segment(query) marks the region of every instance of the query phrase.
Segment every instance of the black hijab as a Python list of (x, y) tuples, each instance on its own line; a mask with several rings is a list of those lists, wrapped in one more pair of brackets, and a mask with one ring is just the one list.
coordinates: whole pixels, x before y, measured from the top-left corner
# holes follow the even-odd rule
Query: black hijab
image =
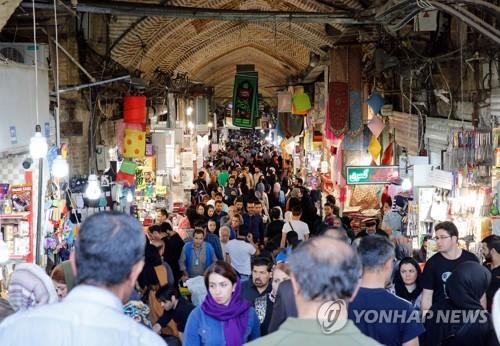
[(141, 288), (145, 288), (150, 285), (154, 285), (159, 283), (158, 279), (156, 274), (155, 267), (163, 264), (163, 261), (157, 247), (148, 242), (147, 241), (145, 249), (145, 263), (143, 269), (138, 278), (138, 282)]
[(476, 262), (471, 261), (467, 261), (459, 264), (452, 273), (446, 283), (446, 292), (453, 305), (461, 309), (474, 310), (483, 310), (480, 300), (482, 296), (486, 291), (491, 280), (491, 274), (488, 269)]
[[(412, 303), (416, 302), (415, 301), (422, 292), (422, 288), (420, 282), (421, 274), (421, 270), (419, 265), (417, 261), (410, 257), (405, 257), (400, 261), (398, 269), (396, 274), (394, 278), (394, 283), (395, 287), (396, 295)], [(412, 292), (409, 292), (403, 280), (400, 271), (403, 264), (412, 264), (415, 268), (417, 272), (416, 287)]]

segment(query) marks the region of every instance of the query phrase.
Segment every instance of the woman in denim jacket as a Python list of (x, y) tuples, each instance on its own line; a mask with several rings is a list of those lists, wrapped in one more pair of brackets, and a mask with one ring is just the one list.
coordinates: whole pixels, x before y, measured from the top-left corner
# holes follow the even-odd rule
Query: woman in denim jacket
[(217, 261), (205, 272), (205, 283), (208, 293), (203, 304), (192, 311), (188, 319), (184, 336), (184, 344), (189, 346), (204, 345), (215, 345), (240, 346), (259, 337), (260, 333), (260, 324), (255, 310), (251, 307), (250, 303), (240, 297), (240, 281), (237, 274), (231, 266), (225, 262)]

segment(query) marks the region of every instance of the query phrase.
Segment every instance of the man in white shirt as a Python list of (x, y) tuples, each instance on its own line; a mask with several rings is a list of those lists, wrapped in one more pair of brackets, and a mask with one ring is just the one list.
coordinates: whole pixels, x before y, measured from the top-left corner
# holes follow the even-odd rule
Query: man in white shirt
[(17, 313), (4, 320), (0, 327), (1, 346), (35, 345), (40, 346), (66, 346), (83, 345), (87, 346), (102, 345), (110, 346), (127, 345), (154, 346), (166, 345), (161, 337), (123, 313), (123, 302), (128, 300), (144, 264), (145, 237), (140, 223), (129, 215), (113, 212), (93, 214), (83, 224), (75, 244), (75, 249), (70, 258), (73, 268), (76, 273), (78, 286), (74, 288), (62, 302), (50, 305), (45, 305), (26, 312)]
[(253, 240), (252, 234), (248, 232), (247, 228), (241, 228), (237, 236), (237, 238), (229, 241), (226, 247), (226, 250), (228, 254), (228, 261), (240, 276), (241, 281), (245, 281), (249, 279), (251, 274), (251, 256), (255, 254), (257, 250), (257, 247)]
[(302, 213), (302, 209), (299, 205), (292, 208), (292, 219), (284, 224), (282, 231), (282, 236), (280, 245), (283, 249), (286, 244), (286, 234), (291, 231), (295, 231), (297, 233), (299, 241), (307, 240), (309, 237), (309, 233), (310, 233), (308, 225), (304, 222), (300, 220)]
[(222, 250), (223, 257), (227, 262), (227, 246), (229, 242), (230, 234), (230, 230), (228, 226), (221, 226), (221, 228), (219, 230), (219, 237)]

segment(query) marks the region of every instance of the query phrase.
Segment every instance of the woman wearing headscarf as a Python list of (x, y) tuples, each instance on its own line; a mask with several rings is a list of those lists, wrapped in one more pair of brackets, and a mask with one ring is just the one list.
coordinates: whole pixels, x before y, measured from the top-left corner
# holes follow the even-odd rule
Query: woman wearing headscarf
[(271, 221), (267, 226), (266, 232), (266, 236), (269, 241), (273, 240), (278, 240), (278, 243), (281, 239), (282, 233), (282, 231), (284, 224), (282, 212), (280, 207), (275, 207), (273, 208), (272, 208), (270, 213)]
[(58, 296), (50, 278), (43, 269), (36, 265), (31, 263), (24, 263), (16, 265), (9, 287), (9, 295), (8, 299), (11, 306), (16, 312), (30, 309), (40, 305), (51, 304), (58, 301)]
[(285, 195), (283, 191), (282, 192), (281, 187), (279, 183), (275, 183), (273, 186), (273, 189), (269, 195), (269, 208), (279, 207), (283, 209), (285, 205)]
[(420, 283), (421, 269), (416, 260), (410, 257), (406, 257), (400, 260), (397, 272), (394, 278), (394, 289), (397, 296), (410, 302), (415, 309), (419, 310), (420, 308), (422, 288)]
[(239, 277), (229, 263), (217, 261), (205, 272), (205, 283), (208, 293), (202, 305), (194, 309), (189, 316), (185, 330), (184, 339), (184, 344), (189, 346), (208, 345), (216, 345), (239, 346), (256, 339), (260, 336), (260, 323), (256, 313), (249, 302), (241, 297), (241, 287)]
[(69, 292), (75, 285), (75, 276), (71, 266), (70, 260), (59, 263), (52, 271), (50, 275), (59, 298), (61, 300), (66, 297)]
[(451, 310), (450, 316), (453, 316), (452, 320), (447, 323), (435, 323), (433, 327), (437, 330), (431, 330), (427, 337), (428, 345), (443, 345), (464, 346), (468, 345), (481, 346), (497, 346), (498, 344), (490, 314), (485, 310), (481, 304), (480, 299), (486, 291), (489, 285), (491, 279), (491, 275), (488, 269), (476, 262), (468, 261), (460, 264), (456, 267), (446, 282), (445, 290), (449, 299), (445, 310)]

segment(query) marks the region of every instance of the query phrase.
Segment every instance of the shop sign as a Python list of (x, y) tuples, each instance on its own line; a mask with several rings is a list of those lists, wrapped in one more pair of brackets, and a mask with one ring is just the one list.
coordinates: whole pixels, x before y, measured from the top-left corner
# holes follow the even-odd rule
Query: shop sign
[(347, 172), (347, 184), (350, 185), (377, 184), (384, 184), (389, 183), (398, 177), (398, 166), (349, 166), (346, 168)]
[(431, 185), (440, 188), (448, 190), (452, 190), (453, 182), (453, 174), (450, 172), (445, 171), (437, 169), (434, 169), (430, 171), (429, 175), (429, 179), (431, 183)]

